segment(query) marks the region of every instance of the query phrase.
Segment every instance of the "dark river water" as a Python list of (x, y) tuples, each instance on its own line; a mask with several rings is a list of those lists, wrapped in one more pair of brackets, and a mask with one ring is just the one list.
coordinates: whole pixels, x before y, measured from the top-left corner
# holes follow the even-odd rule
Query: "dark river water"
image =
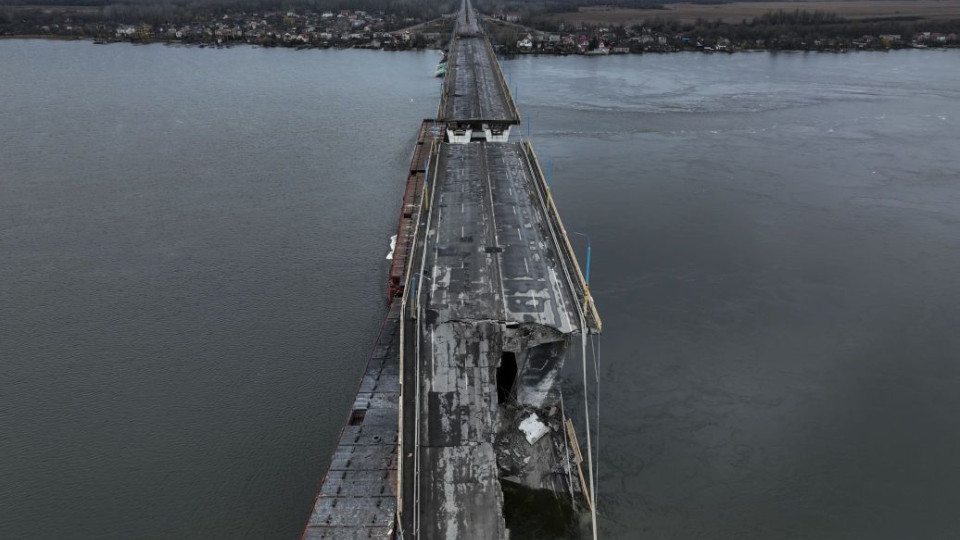
[[(960, 129), (960, 53), (906, 51), (887, 54), (766, 54), (520, 59), (504, 63), (541, 160), (553, 166), (553, 190), (568, 229), (592, 235), (592, 286), (606, 326), (601, 343), (599, 485), (602, 536), (607, 538), (938, 539), (960, 536)], [(217, 50), (31, 41), (0, 42), (0, 538), (296, 538), (306, 519), (383, 313), (386, 249), (398, 216), (404, 173), (420, 119), (435, 114), (440, 84), (432, 76), (437, 54), (353, 51)], [(574, 369), (567, 383), (574, 404), (579, 390)]]

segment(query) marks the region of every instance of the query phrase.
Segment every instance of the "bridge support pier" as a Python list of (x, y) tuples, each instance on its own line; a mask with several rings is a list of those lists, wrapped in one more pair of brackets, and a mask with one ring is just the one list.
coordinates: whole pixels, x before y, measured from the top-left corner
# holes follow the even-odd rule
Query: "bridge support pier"
[(487, 142), (496, 143), (504, 143), (508, 142), (511, 128), (509, 125), (504, 127), (502, 126), (492, 126), (485, 124), (483, 129), (485, 136)]
[(447, 127), (447, 134), (448, 142), (455, 144), (467, 144), (472, 141), (473, 129), (469, 128)]
[(508, 143), (511, 130), (511, 125), (483, 123), (470, 125), (456, 124), (449, 125), (446, 129), (447, 137), (447, 142), (454, 144), (468, 144), (476, 140), (485, 141), (489, 143)]

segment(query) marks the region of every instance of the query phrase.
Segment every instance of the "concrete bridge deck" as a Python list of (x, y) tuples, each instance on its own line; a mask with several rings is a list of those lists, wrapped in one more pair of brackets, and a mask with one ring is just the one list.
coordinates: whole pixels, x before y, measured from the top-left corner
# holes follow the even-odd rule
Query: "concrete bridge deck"
[(473, 125), (474, 129), (480, 129), (482, 124), (509, 125), (519, 123), (519, 114), (500, 69), (499, 63), (487, 38), (483, 36), (478, 24), (478, 16), (468, 1), (464, 0), (458, 17), (456, 30), (449, 48), (447, 73), (445, 77), (438, 114), (439, 121)]
[(417, 288), (419, 389), (417, 462), (412, 466), (421, 473), (409, 496), (416, 501), (414, 527), (422, 538), (474, 537), (479, 538), (505, 538), (503, 500), (495, 442), (505, 420), (498, 389), (504, 385), (498, 375), (510, 338), (530, 341), (517, 349), (542, 348), (523, 357), (517, 367), (521, 379), (535, 368), (539, 375), (533, 385), (519, 385), (515, 399), (534, 406), (543, 405), (555, 391), (563, 349), (549, 344), (562, 344), (564, 335), (581, 329), (578, 302), (560, 255), (560, 247), (527, 153), (521, 144), (442, 144), (439, 150), (422, 259), (422, 282)]
[(519, 116), (500, 73), (499, 64), (486, 39), (479, 37), (465, 37), (456, 40), (451, 44), (441, 106), (438, 119), (442, 121), (482, 121), (514, 124), (519, 122)]
[(399, 348), (400, 314), (399, 301), (392, 305), (384, 322), (370, 357), (354, 403), (346, 422), (302, 537), (303, 540), (335, 539), (340, 540), (377, 538), (385, 540), (391, 538), (395, 531), (397, 471), (398, 425), (400, 386)]
[(440, 147), (433, 184), (432, 205), (427, 235), (427, 249), (420, 303), (440, 321), (490, 319), (520, 323), (536, 323), (566, 332), (579, 328), (577, 305), (558, 255), (560, 248), (546, 214), (546, 202), (537, 187), (532, 166), (521, 143), (478, 143), (461, 145), (444, 143)]

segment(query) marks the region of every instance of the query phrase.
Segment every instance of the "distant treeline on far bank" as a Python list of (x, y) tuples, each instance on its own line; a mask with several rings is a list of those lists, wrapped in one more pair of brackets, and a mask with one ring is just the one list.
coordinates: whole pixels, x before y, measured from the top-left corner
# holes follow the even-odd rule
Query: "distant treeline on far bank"
[[(30, 36), (37, 37), (88, 38), (100, 41), (171, 42), (225, 45), (240, 43), (296, 47), (353, 47), (400, 49), (444, 46), (453, 26), (449, 16), (460, 5), (458, 0), (126, 0), (123, 4), (112, 0), (69, 0), (69, 7), (55, 4), (66, 0), (0, 0), (0, 37)], [(694, 20), (660, 17), (655, 9), (640, 22), (594, 24), (564, 20), (564, 14), (556, 12), (557, 6), (568, 8), (577, 0), (524, 4), (524, 11), (505, 11), (506, 4), (493, 0), (475, 0), (475, 4), (488, 16), (486, 26), (502, 52), (521, 54), (580, 54), (593, 55), (684, 51), (729, 52), (744, 50), (876, 50), (959, 46), (960, 20), (927, 20), (909, 16), (847, 19), (829, 11), (773, 10), (738, 22), (698, 19)], [(655, 5), (644, 0), (623, 0), (630, 5)], [(595, 0), (578, 0), (589, 5)]]
[(112, 3), (99, 0), (70, 0), (70, 6), (40, 5), (36, 0), (30, 0), (27, 6), (0, 6), (0, 37), (90, 38), (102, 42), (172, 42), (227, 45), (239, 43), (299, 47), (326, 46), (404, 49), (430, 46), (449, 33), (453, 23), (440, 16), (455, 9), (458, 0), (405, 0), (399, 3), (382, 0), (296, 0), (283, 2), (259, 0), (188, 0), (181, 2), (144, 0), (127, 3)]
[(608, 24), (568, 23), (555, 15), (531, 16), (529, 20), (508, 11), (499, 16), (504, 21), (494, 33), (503, 50), (515, 53), (564, 54), (607, 54), (695, 50), (729, 52), (741, 50), (808, 50), (812, 51), (881, 50), (904, 48), (959, 47), (960, 20), (922, 20), (910, 17), (874, 19), (847, 19), (830, 12), (794, 10), (790, 11), (776, 10), (739, 22), (699, 19), (692, 21), (652, 17), (639, 24)]

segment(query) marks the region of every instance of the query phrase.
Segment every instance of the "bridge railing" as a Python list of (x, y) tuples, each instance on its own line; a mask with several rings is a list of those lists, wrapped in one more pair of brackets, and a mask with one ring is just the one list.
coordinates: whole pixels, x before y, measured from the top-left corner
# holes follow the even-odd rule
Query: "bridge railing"
[[(406, 513), (416, 509), (404, 505), (404, 491), (411, 487), (416, 488), (416, 478), (419, 459), (419, 376), (409, 378), (405, 376), (407, 369), (416, 369), (417, 359), (415, 353), (411, 359), (408, 354), (416, 349), (417, 329), (419, 325), (417, 317), (419, 307), (418, 282), (421, 277), (417, 275), (422, 257), (417, 254), (422, 250), (426, 232), (425, 223), (429, 219), (430, 199), (437, 175), (437, 167), (438, 151), (443, 137), (434, 137), (428, 154), (420, 200), (415, 216), (416, 226), (407, 259), (404, 291), (401, 299), (400, 322), (400, 359), (401, 391), (398, 432), (397, 497), (398, 526), (402, 535), (406, 525), (412, 525), (417, 517)], [(404, 405), (406, 392), (414, 392), (416, 396), (413, 405), (415, 409), (413, 450), (415, 455), (413, 465), (406, 463), (406, 459), (405, 440), (409, 435), (404, 429)], [(413, 486), (405, 486), (406, 468), (412, 466), (413, 471)], [(402, 382), (407, 381), (412, 382), (413, 388)], [(412, 506), (415, 501), (408, 501)]]
[(522, 148), (534, 174), (534, 182), (545, 202), (549, 220), (560, 238), (561, 247), (564, 252), (559, 254), (574, 272), (574, 285), (578, 290), (574, 291), (584, 308), (584, 314), (589, 329), (597, 333), (602, 332), (602, 323), (595, 305), (587, 283), (581, 270), (574, 250), (570, 242), (569, 237), (560, 217), (558, 209), (552, 197), (551, 191), (539, 163), (530, 141), (526, 140), (522, 144)]
[(451, 74), (455, 68), (455, 48), (458, 43), (458, 33), (457, 29), (458, 23), (455, 22), (450, 38), (449, 44), (447, 50), (447, 68), (444, 75), (441, 87), (441, 96), (436, 117), (440, 121), (445, 121), (445, 111), (449, 86), (452, 79)]

